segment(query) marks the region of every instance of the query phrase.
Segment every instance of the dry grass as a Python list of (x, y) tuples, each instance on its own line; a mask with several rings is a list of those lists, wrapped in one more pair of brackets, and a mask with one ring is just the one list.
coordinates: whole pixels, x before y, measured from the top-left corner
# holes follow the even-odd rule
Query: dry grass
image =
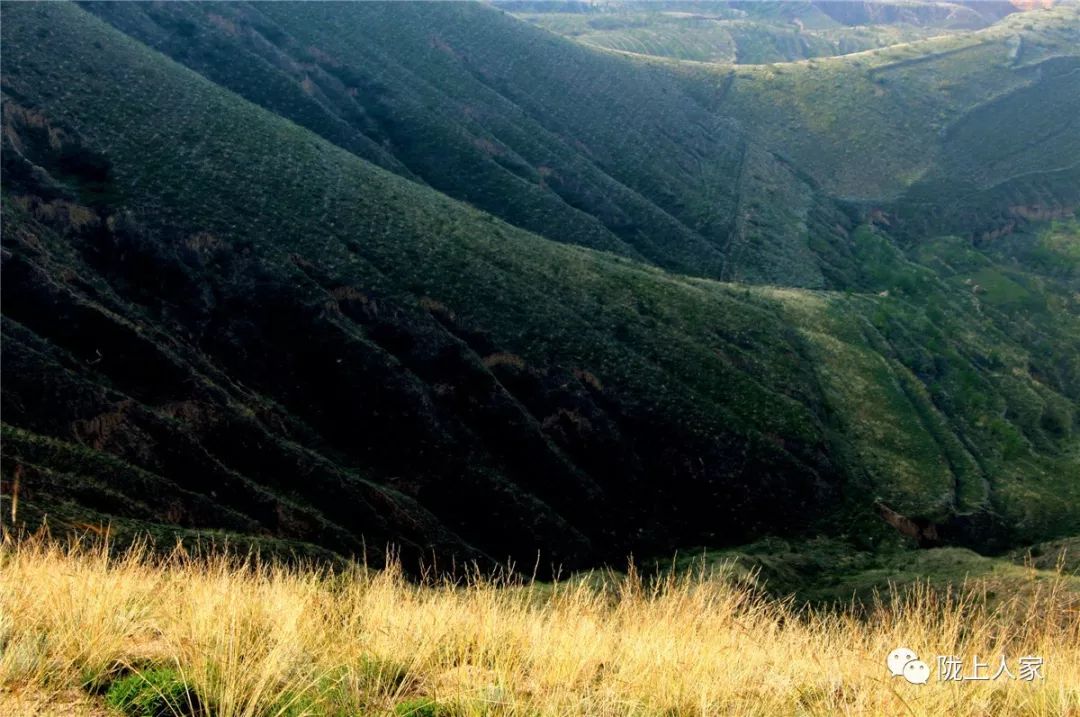
[[(19, 696), (58, 714), (77, 704), (85, 686), (103, 691), (121, 674), (145, 675), (156, 668), (168, 667), (200, 697), (211, 714), (224, 717), (288, 715), (372, 715), (406, 713), (401, 704), (429, 697), (445, 710), (416, 711), (416, 715), (950, 715), (1080, 715), (1080, 619), (1061, 585), (1035, 585), (1035, 598), (984, 607), (976, 591), (950, 595), (923, 588), (892, 597), (866, 612), (799, 610), (721, 580), (687, 576), (647, 582), (634, 575), (541, 587), (478, 579), (465, 586), (413, 584), (394, 570), (336, 575), (226, 558), (193, 558), (180, 551), (166, 559), (152, 559), (139, 549), (114, 558), (102, 550), (33, 540), (0, 548), (0, 706), (8, 715), (19, 709)], [(883, 658), (897, 645), (909, 646), (930, 662), (937, 653), (989, 658), (1035, 654), (1045, 658), (1045, 679), (1035, 682), (930, 683), (919, 687), (887, 676)], [(81, 714), (98, 714), (83, 703)]]

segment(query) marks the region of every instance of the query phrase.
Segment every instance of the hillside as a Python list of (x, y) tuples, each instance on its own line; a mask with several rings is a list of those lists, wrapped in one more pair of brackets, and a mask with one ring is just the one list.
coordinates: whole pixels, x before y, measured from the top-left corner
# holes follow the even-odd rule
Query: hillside
[[(1080, 33), (1076, 6), (1064, 6), (1056, 10), (1012, 16), (983, 31), (826, 60), (734, 70), (733, 76), (717, 70), (716, 82), (731, 83), (727, 100), (737, 106), (732, 111), (763, 131), (763, 142), (812, 175), (831, 195), (893, 208), (920, 233), (970, 231), (1003, 225), (1009, 207), (1037, 206), (1046, 213), (1067, 212), (1076, 204), (1077, 171), (1076, 92), (1080, 78), (1075, 50)], [(821, 102), (823, 88), (828, 88), (828, 102)]]
[[(578, 567), (695, 545), (731, 546), (771, 534), (823, 532), (867, 546), (904, 540), (995, 551), (1080, 533), (1080, 228), (1075, 219), (1077, 126), (1059, 118), (1075, 105), (1077, 11), (1067, 8), (861, 58), (750, 68), (672, 65), (582, 47), (485, 6), (458, 4), (115, 4), (3, 5), (3, 469), (7, 491), (19, 477), (21, 520), (87, 528), (218, 531), (287, 551), (302, 545), (379, 560), (392, 541), (410, 564), (420, 557)], [(971, 156), (1003, 134), (1016, 143), (987, 159)], [(1017, 63), (994, 62), (1018, 35), (1023, 41)], [(1018, 140), (1017, 112), (1038, 107)], [(886, 77), (882, 108), (859, 104), (877, 93)]]
[(519, 2), (512, 0), (495, 4), (528, 22), (592, 46), (636, 54), (696, 61), (742, 64), (762, 64), (841, 55), (932, 37), (983, 28), (1018, 9), (1007, 2), (874, 2), (842, 1), (750, 2), (710, 0), (655, 2)]
[[(885, 212), (895, 233), (910, 237), (949, 233), (973, 237), (1009, 226), (1018, 213), (1065, 217), (1077, 203), (1076, 129), (1080, 24), (1075, 6), (1009, 16), (993, 26), (845, 57), (767, 66), (677, 65), (664, 60), (617, 56), (569, 42), (478, 4), (409, 5), (362, 3), (314, 8), (286, 3), (248, 5), (103, 3), (86, 6), (125, 32), (250, 100), (365, 158), (549, 239), (617, 253), (685, 274), (745, 282), (842, 289), (859, 285), (846, 224)], [(784, 5), (750, 3), (758, 14)], [(854, 7), (823, 4), (815, 13)]]

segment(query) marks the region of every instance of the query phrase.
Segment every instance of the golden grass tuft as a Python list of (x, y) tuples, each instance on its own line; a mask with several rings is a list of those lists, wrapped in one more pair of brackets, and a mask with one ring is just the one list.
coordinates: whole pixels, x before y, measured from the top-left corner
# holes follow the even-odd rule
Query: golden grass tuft
[[(988, 608), (975, 585), (954, 593), (922, 587), (895, 594), (864, 610), (807, 610), (722, 579), (683, 574), (645, 580), (636, 574), (595, 576), (553, 585), (533, 585), (475, 577), (462, 584), (409, 582), (397, 568), (343, 574), (224, 556), (193, 557), (181, 549), (162, 559), (138, 547), (114, 557), (101, 547), (65, 546), (39, 539), (0, 547), (0, 713), (36, 713), (106, 714), (103, 698), (89, 696), (119, 677), (169, 667), (198, 695), (210, 714), (226, 717), (405, 714), (403, 706), (431, 699), (444, 710), (416, 711), (417, 715), (877, 715), (1080, 715), (1080, 622), (1071, 595), (1055, 581), (1039, 581), (1024, 599), (1003, 600)], [(931, 662), (934, 654), (982, 657), (1038, 655), (1045, 659), (1044, 680), (912, 685), (887, 675), (884, 657), (899, 644), (911, 648)]]

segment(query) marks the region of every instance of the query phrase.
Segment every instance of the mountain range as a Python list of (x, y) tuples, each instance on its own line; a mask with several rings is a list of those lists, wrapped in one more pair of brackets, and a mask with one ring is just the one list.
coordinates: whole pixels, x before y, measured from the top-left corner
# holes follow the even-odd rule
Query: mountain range
[[(2, 8), (2, 469), (6, 500), (18, 496), (16, 523), (118, 534), (207, 535), (276, 550), (380, 560), (390, 543), (409, 561), (513, 563), (547, 574), (699, 545), (734, 546), (769, 536), (827, 535), (858, 545), (964, 546), (989, 554), (1080, 534), (1080, 7), (1067, 3), (1020, 13), (1005, 4), (778, 3), (764, 20), (756, 3), (611, 4), (608, 8), (495, 3), (88, 3), (5, 3)], [(708, 33), (754, 28), (772, 49), (689, 55), (666, 44), (629, 50), (611, 38), (627, 27), (658, 36), (689, 14)]]

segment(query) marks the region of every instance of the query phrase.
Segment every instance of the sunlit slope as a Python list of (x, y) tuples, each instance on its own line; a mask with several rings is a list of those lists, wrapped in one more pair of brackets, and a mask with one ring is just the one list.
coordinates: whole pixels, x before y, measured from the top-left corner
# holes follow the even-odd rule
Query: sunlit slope
[[(1077, 532), (1076, 352), (1060, 340), (1076, 333), (1076, 300), (1067, 276), (1014, 273), (1047, 308), (1045, 323), (1034, 324), (1051, 354), (998, 328), (1002, 312), (963, 282), (911, 262), (881, 231), (865, 225), (852, 232), (853, 257), (875, 270), (853, 294), (733, 285), (681, 277), (633, 260), (546, 240), (378, 167), (187, 70), (72, 5), (4, 5), (4, 367), (5, 472), (20, 469), (24, 506), (77, 524), (119, 518), (312, 542), (346, 554), (393, 539), (415, 555), (515, 558), (580, 564), (694, 543), (722, 544), (811, 525), (871, 535), (887, 530), (872, 507), (879, 501), (936, 528), (940, 540), (993, 547)], [(1068, 224), (1040, 244), (1051, 258), (1072, 247), (1076, 230)]]
[(505, 2), (495, 5), (529, 22), (587, 45), (636, 54), (685, 60), (742, 64), (759, 64), (847, 54), (929, 37), (985, 27), (997, 18), (996, 8), (944, 3), (844, 2), (627, 2), (598, 4)]
[(717, 72), (715, 81), (727, 88), (717, 110), (730, 112), (757, 131), (759, 140), (807, 172), (831, 195), (894, 210), (913, 234), (949, 229), (958, 233), (997, 228), (1016, 205), (1034, 205), (1048, 210), (1076, 206), (1080, 133), (1076, 118), (1080, 112), (1080, 8), (1069, 4), (1053, 10), (1010, 16), (992, 27), (969, 35), (937, 39), (840, 58)]

